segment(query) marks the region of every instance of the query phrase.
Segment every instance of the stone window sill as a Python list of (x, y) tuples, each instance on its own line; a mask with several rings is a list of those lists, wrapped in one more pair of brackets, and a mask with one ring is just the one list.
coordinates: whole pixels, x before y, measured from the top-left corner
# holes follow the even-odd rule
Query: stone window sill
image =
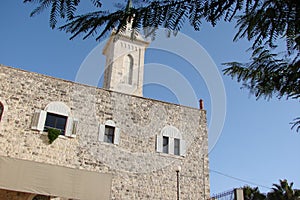
[[(58, 138), (62, 139), (66, 139), (65, 140), (69, 138), (71, 138), (63, 135), (59, 135)], [(48, 134), (48, 132), (43, 131), (39, 133), (42, 133), (40, 134), (47, 136)]]
[(172, 154), (169, 154), (158, 152), (159, 155), (165, 157), (170, 157), (168, 158), (172, 157), (170, 158), (180, 159), (180, 160), (184, 159), (185, 156), (176, 155)]

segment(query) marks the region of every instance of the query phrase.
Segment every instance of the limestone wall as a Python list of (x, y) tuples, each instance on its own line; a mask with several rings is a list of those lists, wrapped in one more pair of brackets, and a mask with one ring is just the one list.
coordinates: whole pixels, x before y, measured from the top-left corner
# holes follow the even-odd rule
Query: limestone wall
[[(209, 195), (206, 115), (205, 111), (144, 98), (132, 96), (58, 79), (0, 65), (0, 100), (5, 108), (0, 125), (0, 156), (6, 156), (68, 167), (113, 174), (113, 180), (111, 194), (111, 199), (153, 199), (174, 200), (176, 196), (176, 172), (177, 166), (181, 166), (180, 179), (180, 189), (181, 199), (203, 199)], [(42, 110), (50, 103), (55, 101), (64, 102), (71, 110), (72, 117), (78, 119), (77, 133), (75, 138), (60, 137), (49, 146), (46, 133), (30, 129), (34, 112), (38, 109)], [(175, 126), (181, 133), (183, 138), (186, 142), (186, 156), (177, 156), (156, 152), (156, 136), (165, 126)], [(99, 141), (99, 124), (103, 124), (108, 120), (113, 120), (120, 131), (120, 141), (118, 145)]]
[(31, 194), (19, 192), (11, 191), (0, 189), (0, 199), (3, 200), (30, 200), (33, 198), (30, 198)]

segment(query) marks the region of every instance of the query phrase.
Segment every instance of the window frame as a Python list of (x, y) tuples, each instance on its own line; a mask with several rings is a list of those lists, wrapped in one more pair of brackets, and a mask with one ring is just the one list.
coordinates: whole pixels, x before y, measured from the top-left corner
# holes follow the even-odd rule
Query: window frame
[[(49, 113), (60, 116), (64, 116), (68, 119), (66, 121), (64, 134), (59, 135), (68, 137), (75, 138), (77, 133), (78, 119), (72, 117), (71, 113), (71, 109), (65, 104), (62, 102), (51, 102), (46, 106), (44, 110), (40, 110), (38, 109), (34, 112), (31, 124), (31, 129), (36, 130), (41, 132), (39, 133), (43, 133), (47, 131), (47, 126), (45, 130), (45, 127), (47, 115)], [(54, 128), (56, 127), (52, 127), (50, 128)]]
[[(114, 144), (115, 134), (115, 127), (107, 125), (105, 125), (104, 140), (104, 142)], [(110, 138), (112, 139), (109, 139)]]
[[(56, 129), (61, 131), (60, 133), (61, 135), (65, 135), (66, 129), (67, 128), (68, 116), (60, 115), (55, 113), (47, 112), (46, 117), (45, 123), (44, 126), (44, 131), (47, 132), (48, 132), (48, 129), (51, 128)], [(56, 117), (55, 119), (55, 123), (54, 121), (55, 125), (53, 126), (47, 126), (47, 122), (48, 116), (55, 117)], [(58, 119), (62, 119), (66, 120), (64, 122), (63, 129), (57, 127), (57, 117)]]
[[(98, 141), (102, 142), (106, 144), (110, 144), (119, 145), (120, 141), (120, 128), (118, 128), (113, 120), (108, 120), (103, 124), (99, 123), (98, 137)], [(106, 127), (110, 127), (115, 129), (114, 130), (113, 143), (109, 142), (108, 143), (106, 139), (105, 138), (105, 133)]]
[[(161, 130), (160, 134), (157, 134), (156, 137), (156, 151), (167, 155), (181, 156), (185, 156), (186, 154), (186, 145), (185, 141), (182, 136), (182, 134), (176, 127), (172, 126), (166, 126)], [(168, 138), (168, 152), (164, 147), (164, 138)], [(176, 148), (175, 146), (176, 144)]]
[(169, 144), (170, 146), (169, 142), (170, 138), (166, 136), (163, 136), (163, 153), (169, 154)]
[(174, 138), (174, 155), (180, 155), (180, 139), (176, 138)]

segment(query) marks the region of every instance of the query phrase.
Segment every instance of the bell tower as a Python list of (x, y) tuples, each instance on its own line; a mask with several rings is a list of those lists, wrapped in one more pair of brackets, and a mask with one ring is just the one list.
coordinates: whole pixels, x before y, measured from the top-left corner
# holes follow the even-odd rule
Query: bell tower
[(115, 30), (111, 35), (103, 50), (103, 53), (106, 57), (106, 62), (104, 78), (103, 88), (132, 95), (143, 96), (143, 85), (144, 65), (144, 61), (145, 51), (149, 44), (144, 38), (141, 34), (137, 33), (133, 38), (132, 36), (133, 32), (131, 28), (131, 23), (128, 23), (125, 30), (116, 34)]

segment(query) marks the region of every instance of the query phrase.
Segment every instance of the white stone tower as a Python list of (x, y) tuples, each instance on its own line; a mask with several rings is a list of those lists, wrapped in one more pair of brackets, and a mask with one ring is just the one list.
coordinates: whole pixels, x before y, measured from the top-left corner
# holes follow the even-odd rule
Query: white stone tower
[(104, 78), (103, 88), (132, 95), (143, 96), (143, 85), (144, 65), (144, 61), (145, 51), (149, 43), (144, 38), (141, 34), (137, 33), (133, 38), (132, 36), (131, 23), (128, 23), (126, 30), (117, 34), (113, 32), (110, 37), (103, 50), (103, 53), (106, 57), (106, 62)]

